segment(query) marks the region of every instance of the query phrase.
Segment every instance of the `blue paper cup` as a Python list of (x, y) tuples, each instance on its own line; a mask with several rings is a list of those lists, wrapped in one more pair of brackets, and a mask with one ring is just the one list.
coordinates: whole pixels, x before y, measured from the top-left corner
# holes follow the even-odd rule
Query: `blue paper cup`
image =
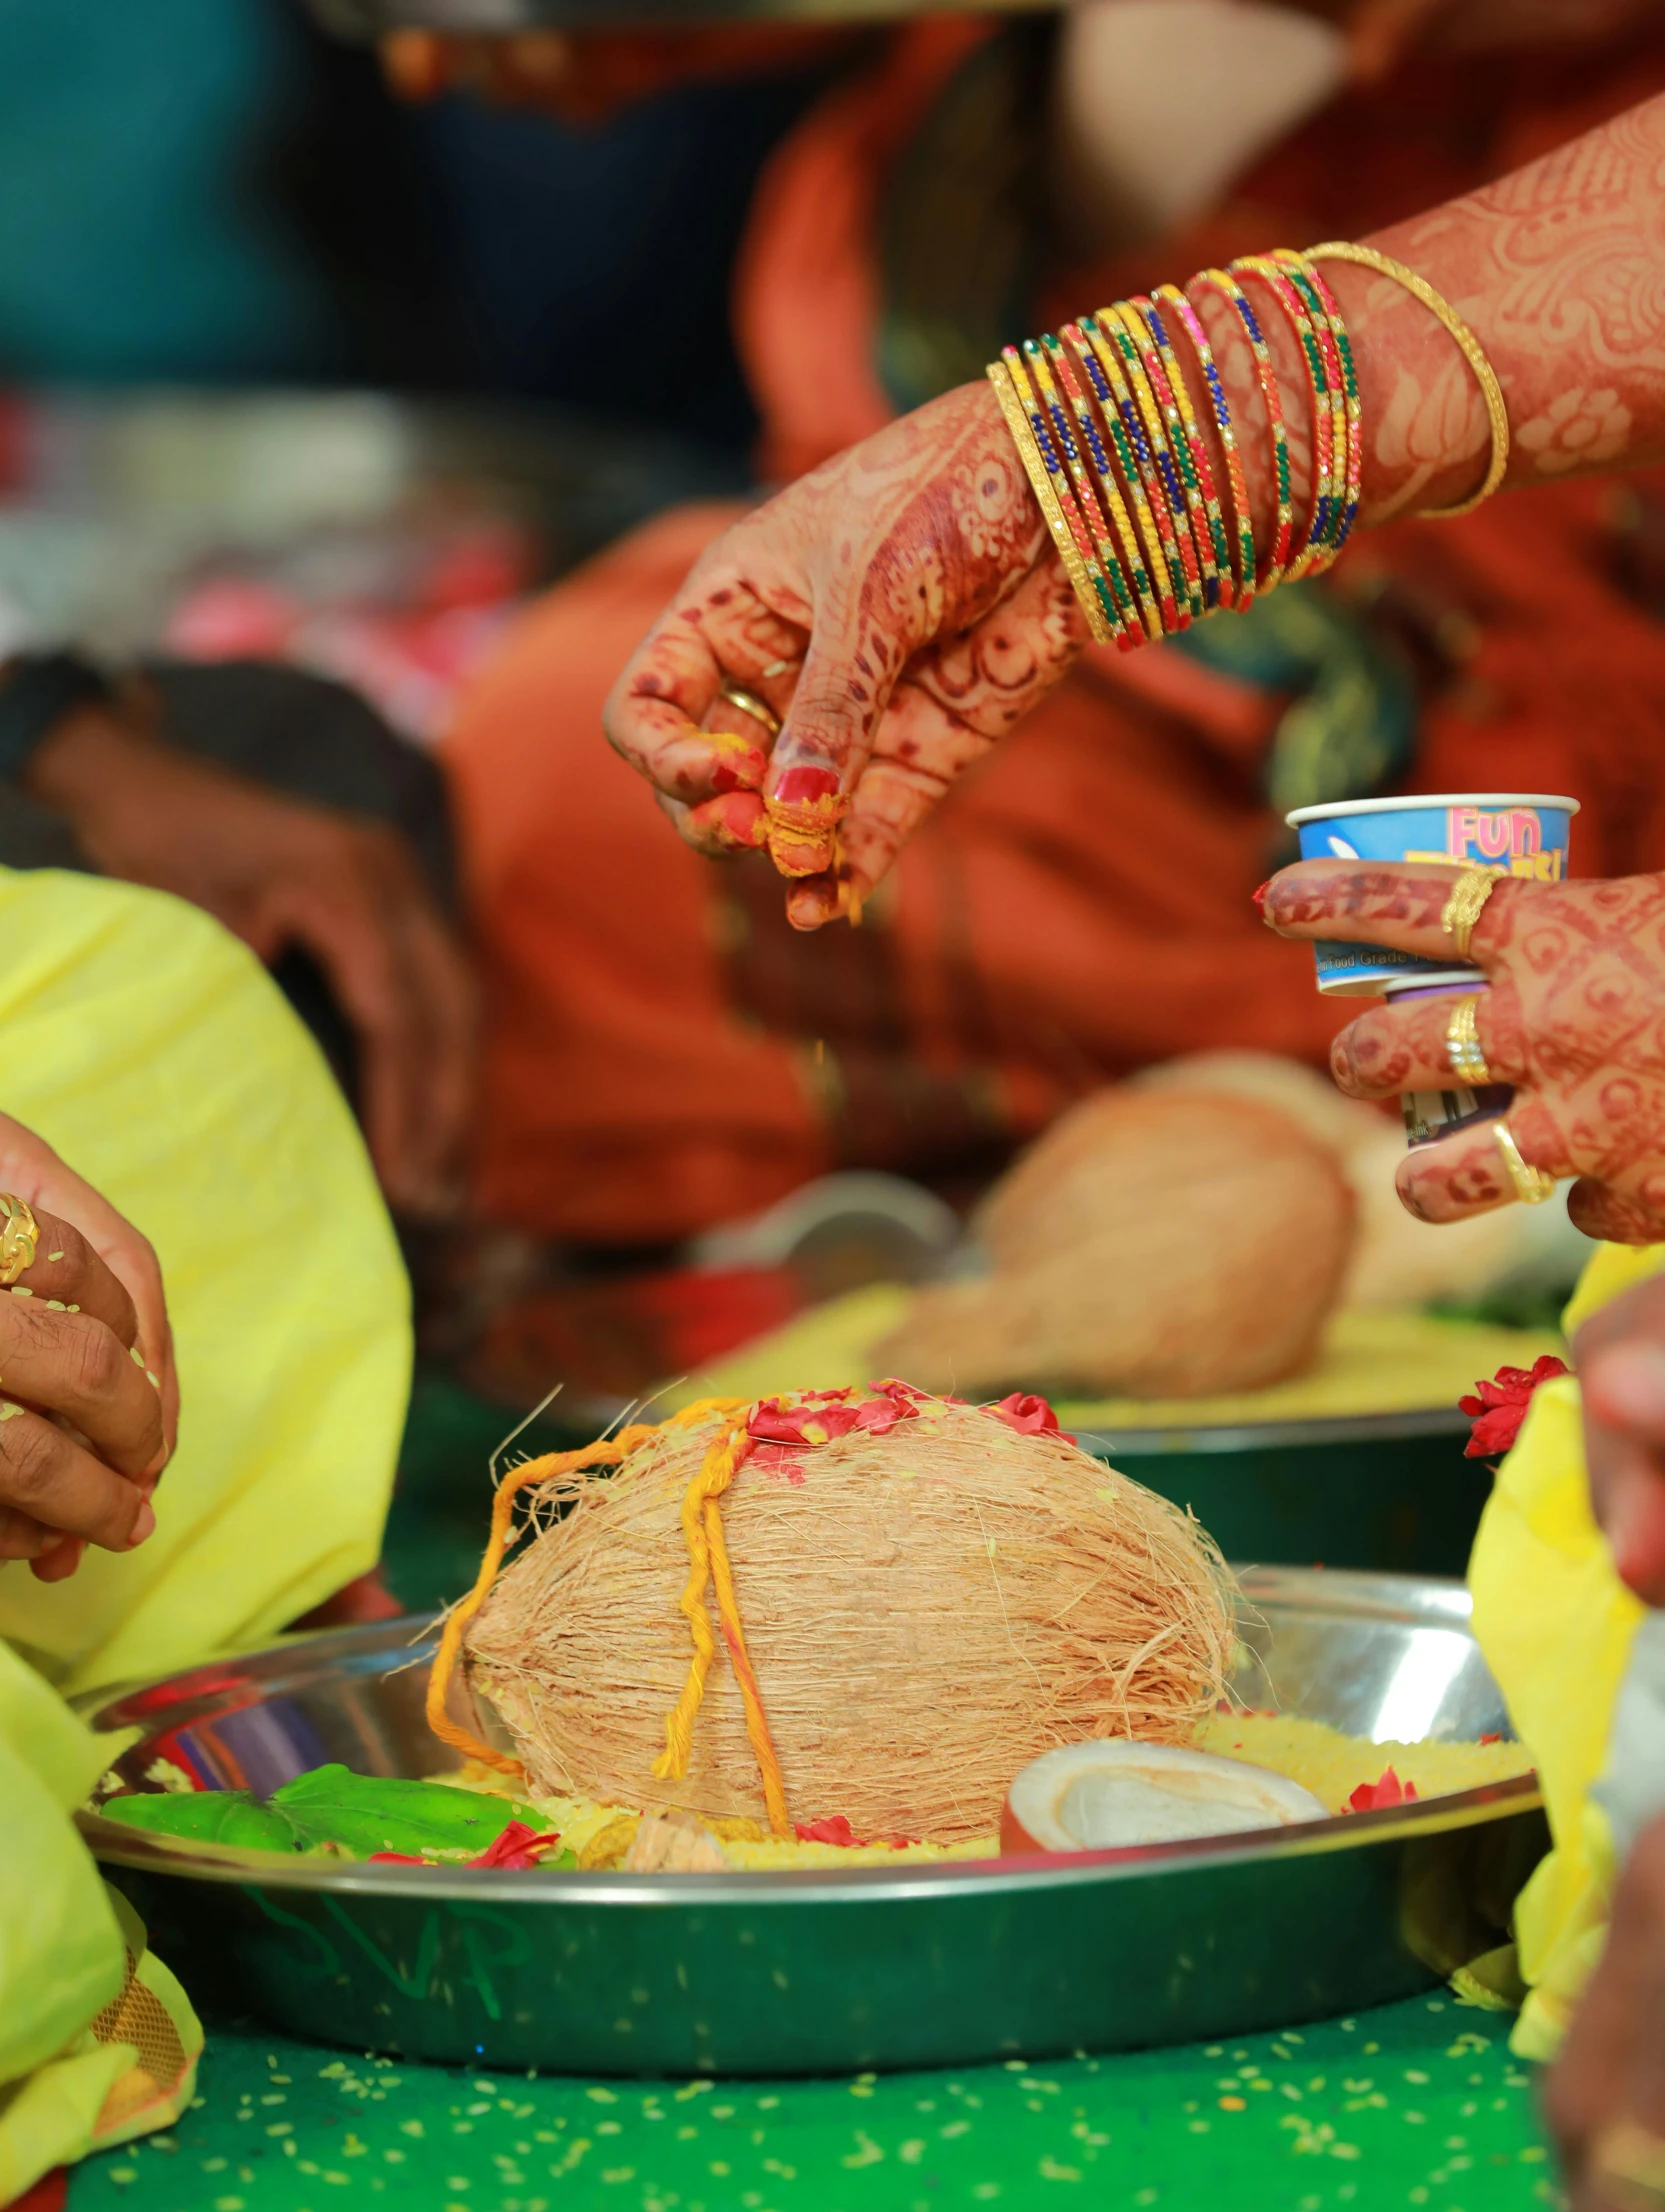
[[(1539, 882), (1559, 882), (1568, 872), (1570, 819), (1580, 809), (1578, 800), (1563, 796), (1484, 793), (1385, 797), (1300, 808), (1285, 818), (1298, 831), (1302, 858), (1466, 864)], [(1325, 995), (1392, 996), (1401, 990), (1433, 988), (1441, 984), (1471, 988), (1484, 979), (1474, 967), (1361, 943), (1319, 941), (1314, 947), (1319, 991)]]

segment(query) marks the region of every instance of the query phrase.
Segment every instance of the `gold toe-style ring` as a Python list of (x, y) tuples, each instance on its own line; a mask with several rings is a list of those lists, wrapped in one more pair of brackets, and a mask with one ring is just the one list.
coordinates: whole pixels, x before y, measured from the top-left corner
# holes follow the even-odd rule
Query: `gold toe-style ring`
[(1445, 1042), (1451, 1072), (1457, 1081), (1472, 1088), (1488, 1087), (1493, 1081), (1477, 1036), (1477, 1019), (1478, 995), (1470, 994), (1456, 1000), (1446, 1023)]
[(1555, 1196), (1556, 1180), (1544, 1171), (1526, 1162), (1505, 1117), (1491, 1123), (1493, 1135), (1519, 1200), (1528, 1204), (1542, 1203)]
[(1593, 2145), (1589, 2169), (1603, 2200), (1616, 2208), (1616, 2212), (1665, 2212), (1665, 2139), (1634, 2121), (1623, 2120), (1602, 2130)]
[(761, 698), (738, 686), (726, 684), (719, 689), (718, 697), (763, 726), (772, 740), (780, 734), (782, 727), (781, 721)]
[(1452, 939), (1457, 957), (1468, 958), (1473, 933), (1481, 913), (1499, 879), (1495, 871), (1471, 866), (1456, 878), (1441, 912), (1441, 928)]
[(34, 1264), (39, 1240), (38, 1224), (27, 1202), (12, 1194), (0, 1192), (0, 1287), (10, 1287)]

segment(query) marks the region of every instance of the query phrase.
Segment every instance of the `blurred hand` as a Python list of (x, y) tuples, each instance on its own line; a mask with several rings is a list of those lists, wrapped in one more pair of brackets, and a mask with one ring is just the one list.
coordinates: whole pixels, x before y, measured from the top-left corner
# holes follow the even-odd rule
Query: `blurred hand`
[(389, 827), (356, 815), (283, 797), (156, 740), (108, 709), (73, 714), (38, 748), (29, 765), (28, 788), (67, 817), (87, 858), (107, 875), (173, 892), (216, 916), (269, 964), (285, 947), (300, 947), (316, 961), (357, 1034), (362, 1056), (364, 1121), (368, 1145), (389, 1200), (411, 1213), (441, 1215), (459, 1203), (462, 1147), (473, 1089), (474, 998), (466, 962), (403, 840)]
[[(873, 889), (921, 819), (965, 769), (983, 756), (1063, 673), (1085, 638), (1085, 627), (989, 387), (966, 385), (902, 419), (777, 494), (714, 542), (626, 667), (603, 713), (610, 742), (657, 787), (687, 841), (713, 855), (742, 851), (770, 840), (765, 798), (824, 813), (825, 821), (794, 833), (790, 855), (789, 918), (812, 930)], [(717, 697), (725, 682), (760, 697), (785, 724), (772, 746), (763, 724)], [(835, 864), (832, 829), (840, 800), (846, 802)]]
[(0, 1188), (30, 1204), (40, 1229), (35, 1262), (0, 1299), (0, 1561), (28, 1558), (38, 1579), (54, 1582), (75, 1571), (88, 1541), (117, 1552), (141, 1543), (155, 1525), (149, 1496), (172, 1450), (177, 1429), (178, 1389), (160, 1271), (152, 1247), (110, 1204), (21, 1123), (0, 1114)]
[(1572, 2022), (1561, 2057), (1547, 2080), (1544, 2110), (1557, 2143), (1573, 2212), (1629, 2212), (1632, 2205), (1657, 2202), (1657, 2191), (1637, 2187), (1652, 2169), (1656, 2182), (1665, 2166), (1665, 1975), (1665, 1820), (1657, 1820), (1642, 1832), (1618, 1883), (1605, 1950)]
[(1580, 1328), (1573, 1347), (1583, 1407), (1587, 1463), (1593, 1512), (1606, 1535), (1618, 1574), (1647, 1605), (1665, 1607), (1665, 1276), (1638, 1284), (1599, 1310)]
[[(1477, 1037), (1494, 1081), (1517, 1086), (1508, 1122), (1526, 1161), (1558, 1178), (1578, 1177), (1569, 1196), (1570, 1217), (1589, 1236), (1636, 1244), (1665, 1239), (1665, 875), (1550, 885), (1500, 878), (1474, 929), (1470, 958), (1490, 979), (1479, 995)], [(1266, 923), (1287, 937), (1365, 941), (1444, 961), (1455, 956), (1439, 920), (1457, 868), (1311, 860), (1281, 871), (1263, 895)], [(1341, 1032), (1332, 1048), (1332, 1072), (1341, 1090), (1358, 1099), (1450, 1088), (1453, 1078), (1444, 1035), (1455, 994), (1368, 1010)], [(1397, 1173), (1397, 1190), (1409, 1211), (1430, 1222), (1448, 1222), (1513, 1201), (1514, 1189), (1489, 1128), (1479, 1126), (1409, 1152)]]
[(491, 35), (398, 31), (381, 40), (382, 67), (393, 90), (407, 100), (431, 100), (454, 88), (506, 104), (539, 107), (570, 123), (595, 124), (627, 104), (680, 84), (738, 77), (808, 65), (853, 35), (846, 29), (781, 25), (716, 25), (694, 29), (566, 33), (550, 30)]

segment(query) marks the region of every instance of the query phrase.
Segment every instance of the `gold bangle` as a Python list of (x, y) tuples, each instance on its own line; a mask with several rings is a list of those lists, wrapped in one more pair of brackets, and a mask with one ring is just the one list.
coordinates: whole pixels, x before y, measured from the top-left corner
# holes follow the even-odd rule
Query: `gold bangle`
[(771, 740), (781, 735), (782, 723), (764, 701), (752, 693), (738, 686), (725, 683), (719, 690), (718, 699), (758, 722), (766, 730)]
[(1540, 1204), (1555, 1196), (1556, 1180), (1545, 1171), (1526, 1162), (1505, 1117), (1491, 1122), (1493, 1136), (1519, 1200), (1527, 1204)]
[(1441, 928), (1452, 940), (1457, 957), (1465, 960), (1469, 957), (1473, 933), (1481, 914), (1499, 879), (1497, 873), (1487, 868), (1469, 866), (1457, 877), (1441, 911)]
[(34, 1264), (39, 1240), (38, 1224), (27, 1202), (12, 1194), (0, 1192), (0, 1287), (10, 1287)]
[(1437, 290), (1415, 270), (1372, 247), (1341, 241), (1333, 241), (1306, 249), (1307, 260), (1339, 260), (1367, 267), (1397, 282), (1442, 323), (1463, 353), (1480, 388), (1490, 422), (1492, 458), (1481, 487), (1465, 500), (1444, 508), (1418, 510), (1428, 519), (1450, 519), (1466, 514), (1484, 502), (1500, 487), (1507, 470), (1512, 443), (1506, 404), (1499, 380), (1476, 335)]
[(1469, 994), (1456, 1001), (1447, 1020), (1445, 1038), (1448, 1059), (1452, 1074), (1461, 1083), (1473, 1088), (1489, 1086), (1494, 1081), (1477, 1036), (1478, 995)]
[(1114, 634), (1100, 605), (1084, 561), (1067, 522), (1005, 362), (989, 363), (986, 373), (1000, 405), (1008, 429), (1094, 641), (1103, 645), (1115, 642)]

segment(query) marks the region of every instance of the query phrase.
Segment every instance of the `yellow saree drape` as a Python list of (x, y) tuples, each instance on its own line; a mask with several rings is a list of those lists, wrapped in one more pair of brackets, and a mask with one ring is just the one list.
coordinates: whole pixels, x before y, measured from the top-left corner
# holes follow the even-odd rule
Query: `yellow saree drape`
[(106, 1754), (56, 1695), (180, 1667), (270, 1635), (376, 1562), (409, 1385), (408, 1293), (393, 1234), (353, 1121), (313, 1044), (253, 957), (204, 915), (165, 896), (82, 876), (0, 871), (0, 1107), (36, 1131), (152, 1239), (164, 1269), (184, 1400), (178, 1451), (156, 1494), (157, 1534), (134, 1555), (91, 1553), (71, 1581), (41, 1586), (18, 1564), (0, 1572), (0, 2204), (52, 2167), (172, 2120), (192, 2093), (202, 2032), (127, 1904), (105, 1888), (69, 1817), (95, 1782)]
[[(1515, 1921), (1520, 1970), (1529, 1990), (1511, 2041), (1519, 2056), (1552, 2058), (1604, 1942), (1614, 1868), (1605, 1816), (1588, 1796), (1604, 1765), (1613, 1709), (1643, 1607), (1620, 1583), (1589, 1503), (1577, 1381), (1569, 1376), (1540, 1386), (1483, 1516), (1469, 1568), (1476, 1632), (1522, 1739), (1532, 1751), (1544, 1788), (1554, 1845), (1517, 1902)], [(1568, 1338), (1591, 1313), (1634, 1284), (1665, 1269), (1665, 1247), (1603, 1247), (1594, 1254), (1562, 1319)]]

